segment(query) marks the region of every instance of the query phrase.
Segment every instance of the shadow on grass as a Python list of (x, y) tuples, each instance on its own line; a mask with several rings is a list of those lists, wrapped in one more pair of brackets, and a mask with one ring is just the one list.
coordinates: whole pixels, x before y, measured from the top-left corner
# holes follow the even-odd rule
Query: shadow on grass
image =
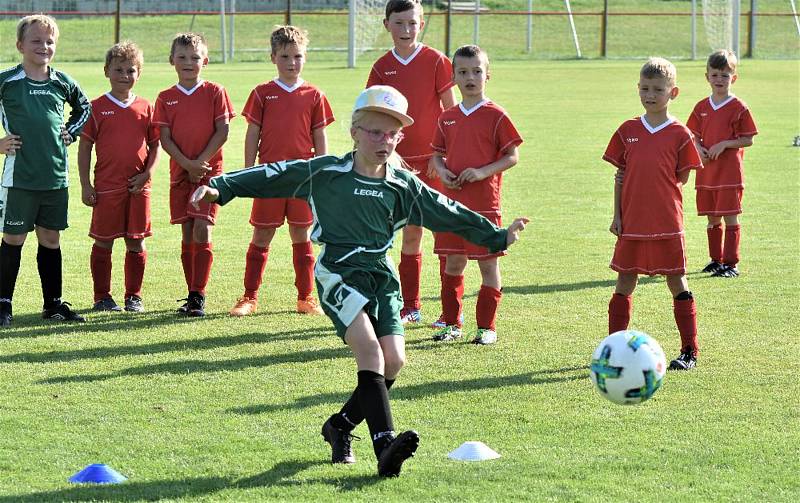
[(275, 333), (250, 333), (231, 336), (211, 337), (199, 339), (185, 339), (167, 342), (137, 345), (98, 347), (67, 351), (53, 351), (44, 353), (34, 352), (0, 355), (0, 363), (44, 363), (67, 362), (86, 359), (97, 359), (126, 356), (145, 355), (177, 351), (215, 349), (255, 343), (266, 343), (291, 340), (302, 340), (328, 336), (332, 334), (331, 329), (315, 328), (309, 328)]
[(329, 464), (321, 460), (294, 460), (279, 462), (265, 472), (241, 479), (230, 477), (200, 477), (175, 480), (129, 481), (114, 485), (77, 485), (62, 489), (25, 494), (0, 497), (0, 503), (37, 503), (45, 501), (114, 501), (121, 502), (151, 500), (170, 500), (205, 496), (229, 489), (245, 490), (266, 487), (291, 487), (317, 483), (322, 483), (335, 486), (341, 490), (355, 490), (378, 483), (383, 480), (376, 476), (359, 476), (336, 478), (323, 478), (299, 481), (294, 478), (297, 474), (314, 466)]
[[(588, 379), (587, 366), (575, 366), (556, 369), (548, 369), (501, 377), (492, 376), (463, 380), (456, 380), (438, 381), (406, 386), (393, 387), (391, 393), (391, 400), (412, 400), (447, 393), (468, 392), (478, 390), (483, 390), (513, 386), (538, 385), (565, 382), (583, 379)], [(350, 390), (340, 393), (322, 393), (300, 397), (291, 402), (279, 404), (268, 404), (229, 408), (228, 412), (251, 415), (281, 411), (291, 409), (302, 409), (327, 404), (340, 404), (350, 397)]]

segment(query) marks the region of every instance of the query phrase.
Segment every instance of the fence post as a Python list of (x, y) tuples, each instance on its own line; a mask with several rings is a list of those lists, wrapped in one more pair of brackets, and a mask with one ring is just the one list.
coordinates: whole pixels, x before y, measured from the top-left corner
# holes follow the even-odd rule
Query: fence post
[(234, 60), (235, 48), (234, 50), (235, 34), (235, 22), (236, 4), (236, 0), (230, 0), (229, 25), (229, 42), (228, 46), (229, 58), (232, 62)]
[(755, 15), (757, 7), (757, 0), (750, 0), (750, 11), (748, 17), (748, 47), (746, 57), (753, 58), (754, 56), (756, 40), (756, 23), (757, 19)]
[(225, 0), (219, 0), (220, 10), (220, 37), (221, 41), (222, 61), (223, 63), (227, 63), (226, 38), (225, 8)]
[(741, 54), (740, 49), (740, 14), (741, 16), (740, 7), (741, 9), (740, 0), (732, 0), (732, 33), (731, 48), (738, 58)]
[(532, 12), (533, 8), (533, 0), (528, 0), (527, 30), (526, 37), (526, 49), (527, 53), (531, 53), (532, 49), (532, 42), (533, 20), (533, 16)]
[(355, 68), (356, 62), (356, 40), (357, 36), (356, 29), (356, 0), (348, 0), (348, 6), (349, 10), (348, 15), (348, 59), (347, 68)]
[(601, 47), (601, 56), (606, 59), (607, 55), (607, 41), (608, 19), (608, 0), (604, 0), (603, 10), (603, 14), (601, 18), (601, 39), (600, 43)]
[(451, 36), (451, 23), (452, 9), (451, 0), (447, 0), (447, 11), (445, 17), (445, 53), (449, 58), (451, 54), (450, 50)]
[(116, 1), (115, 24), (115, 44), (120, 42), (120, 35), (121, 13), (121, 0)]
[(476, 0), (475, 3), (474, 13), (473, 42), (474, 45), (479, 45), (479, 39), (480, 23), (479, 18), (481, 5), (480, 0)]
[(696, 0), (692, 0), (691, 3), (691, 60), (697, 60), (697, 29), (696, 25), (697, 21), (697, 11)]
[(285, 25), (292, 25), (292, 2), (291, 0), (287, 0), (287, 6), (285, 14)]

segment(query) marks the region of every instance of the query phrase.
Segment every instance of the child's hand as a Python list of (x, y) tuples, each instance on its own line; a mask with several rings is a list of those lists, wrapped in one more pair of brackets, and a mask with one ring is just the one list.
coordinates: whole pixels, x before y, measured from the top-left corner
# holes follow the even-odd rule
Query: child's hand
[(697, 145), (697, 149), (699, 154), (700, 154), (701, 160), (703, 163), (707, 163), (710, 159), (709, 158), (709, 150), (702, 146)]
[(716, 144), (711, 147), (707, 150), (707, 156), (709, 159), (716, 160), (727, 147), (726, 142), (723, 141)]
[(196, 159), (194, 160), (189, 160), (186, 164), (182, 166), (188, 173), (190, 182), (195, 183), (199, 182), (205, 175), (211, 171), (210, 165), (206, 162), (200, 161)]
[(507, 229), (507, 246), (510, 246), (514, 243), (519, 240), (519, 234), (523, 231), (530, 220), (525, 217), (521, 217), (515, 219), (512, 223)]
[(465, 183), (469, 183), (479, 181), (485, 179), (486, 177), (485, 173), (481, 169), (477, 168), (468, 168), (461, 172), (458, 177), (456, 181), (459, 185), (463, 185)]
[(61, 128), (61, 137), (65, 145), (68, 146), (75, 141), (75, 140), (72, 135), (68, 132), (67, 132), (66, 128), (62, 123)]
[(136, 194), (141, 193), (145, 185), (151, 178), (150, 174), (147, 170), (143, 172), (133, 176), (128, 179), (128, 189), (130, 193)]
[(617, 217), (614, 217), (611, 224), (609, 228), (609, 231), (616, 236), (620, 236), (622, 232), (622, 227), (621, 218)]
[(457, 181), (457, 176), (449, 170), (445, 169), (439, 169), (435, 171), (437, 171), (438, 177), (442, 180), (444, 187), (453, 190), (460, 190), (461, 187)]
[(190, 203), (195, 209), (199, 210), (199, 206), (200, 202), (213, 202), (217, 200), (219, 196), (219, 192), (217, 190), (205, 185), (203, 185), (198, 187), (192, 195), (190, 199)]
[(19, 149), (22, 145), (20, 138), (21, 137), (17, 135), (10, 134), (0, 140), (0, 153), (7, 155), (15, 155), (17, 149)]
[(84, 185), (82, 188), (82, 201), (84, 205), (90, 206), (94, 206), (97, 201), (97, 195), (95, 190), (93, 186), (89, 185)]
[(618, 168), (615, 174), (615, 183), (618, 185), (623, 185), (625, 173), (625, 170), (619, 169)]

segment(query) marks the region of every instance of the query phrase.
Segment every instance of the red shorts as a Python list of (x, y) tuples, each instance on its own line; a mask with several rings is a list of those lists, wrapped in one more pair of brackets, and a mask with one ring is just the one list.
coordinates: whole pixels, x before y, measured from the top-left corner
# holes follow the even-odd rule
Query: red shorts
[(192, 219), (203, 219), (209, 221), (212, 225), (215, 224), (218, 207), (217, 203), (200, 202), (199, 209), (195, 209), (189, 202), (192, 194), (200, 185), (207, 185), (207, 177), (200, 183), (192, 183), (185, 180), (180, 182), (174, 183), (170, 186), (170, 224), (181, 224)]
[(743, 188), (736, 188), (734, 189), (712, 190), (696, 189), (696, 203), (698, 215), (721, 216), (742, 214), (742, 206)]
[(412, 171), (415, 173), (418, 178), (431, 188), (440, 192), (444, 189), (441, 181), (438, 177), (431, 177), (427, 176), (429, 159), (423, 159), (425, 160), (420, 160), (408, 162)]
[(126, 188), (97, 192), (96, 203), (93, 207), (89, 236), (100, 241), (111, 241), (120, 237), (125, 237), (135, 239), (141, 239), (152, 235), (150, 212), (150, 189), (148, 188), (137, 194), (130, 193)]
[(253, 202), (250, 219), (250, 224), (255, 227), (264, 229), (277, 228), (283, 225), (284, 219), (291, 225), (301, 227), (309, 227), (313, 222), (313, 216), (310, 208), (308, 204), (305, 200), (293, 198), (270, 198), (268, 199), (256, 198)]
[[(506, 251), (491, 253), (487, 248), (474, 244), (459, 236), (452, 233), (443, 232), (441, 233), (434, 233), (434, 253), (441, 255), (466, 255), (468, 259), (475, 260), (482, 260), (507, 255)], [(502, 226), (501, 215), (483, 215), (497, 226)]]
[(622, 273), (633, 273), (651, 275), (685, 275), (686, 267), (685, 248), (683, 235), (674, 238), (655, 240), (640, 240), (618, 239), (616, 243), (613, 257), (609, 267), (615, 271)]

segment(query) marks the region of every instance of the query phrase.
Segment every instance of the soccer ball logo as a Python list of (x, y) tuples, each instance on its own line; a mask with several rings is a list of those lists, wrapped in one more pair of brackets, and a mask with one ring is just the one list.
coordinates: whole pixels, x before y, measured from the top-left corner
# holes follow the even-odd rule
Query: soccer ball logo
[(590, 369), (590, 378), (601, 395), (616, 404), (637, 404), (648, 400), (661, 387), (666, 368), (666, 359), (663, 351), (655, 339), (641, 332), (625, 330), (614, 333), (604, 339), (593, 353)]

